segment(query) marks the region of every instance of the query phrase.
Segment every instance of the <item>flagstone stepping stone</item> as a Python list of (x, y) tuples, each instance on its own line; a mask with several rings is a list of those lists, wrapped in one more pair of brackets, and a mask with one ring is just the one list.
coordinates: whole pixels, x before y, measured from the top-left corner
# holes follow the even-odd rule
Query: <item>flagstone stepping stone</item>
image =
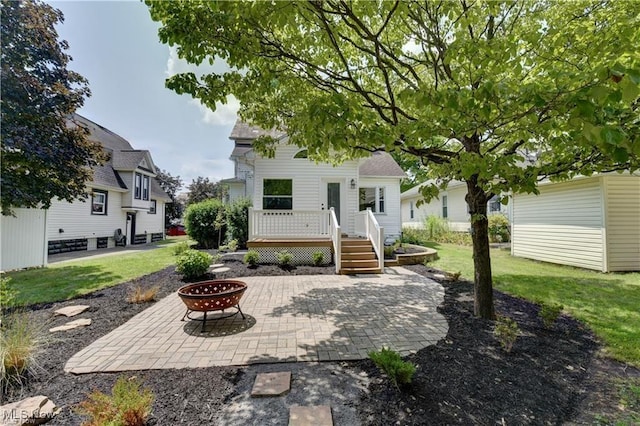
[(54, 312), (54, 314), (59, 315), (63, 315), (68, 317), (72, 317), (77, 315), (85, 311), (91, 307), (88, 305), (75, 305), (73, 306), (69, 306), (59, 309)]
[(211, 268), (213, 269), (222, 267), (225, 265), (223, 264), (218, 263), (216, 264), (211, 264), (210, 267)]
[(332, 414), (330, 406), (292, 406), (290, 409), (289, 426), (333, 426)]
[(228, 267), (219, 267), (217, 268), (212, 270), (213, 273), (221, 273), (229, 271), (231, 269)]
[(291, 381), (291, 371), (285, 372), (258, 373), (251, 392), (251, 397), (258, 397), (279, 396), (289, 392)]
[(67, 323), (61, 326), (56, 327), (49, 329), (50, 332), (65, 331), (66, 331), (80, 327), (87, 326), (91, 324), (92, 320), (87, 318), (81, 318), (83, 319), (78, 319)]
[(12, 403), (0, 406), (0, 425), (38, 425), (43, 424), (51, 420), (60, 412), (60, 408), (55, 405), (48, 397), (41, 395), (31, 397)]

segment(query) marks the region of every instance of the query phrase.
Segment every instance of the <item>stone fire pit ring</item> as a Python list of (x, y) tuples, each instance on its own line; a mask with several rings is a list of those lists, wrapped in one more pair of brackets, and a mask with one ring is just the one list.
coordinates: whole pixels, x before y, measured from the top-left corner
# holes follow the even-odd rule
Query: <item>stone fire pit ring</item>
[[(247, 287), (246, 283), (236, 280), (209, 280), (190, 284), (182, 287), (178, 291), (178, 295), (186, 306), (187, 310), (182, 319), (183, 322), (186, 318), (197, 321), (202, 321), (201, 333), (205, 329), (207, 318), (207, 313), (214, 311), (222, 311), (223, 315), (213, 318), (216, 320), (230, 317), (240, 313), (243, 319), (246, 319), (240, 308), (239, 302)], [(202, 317), (194, 318), (189, 315), (193, 312), (204, 312)], [(225, 315), (224, 311), (231, 308), (236, 308), (235, 312)]]

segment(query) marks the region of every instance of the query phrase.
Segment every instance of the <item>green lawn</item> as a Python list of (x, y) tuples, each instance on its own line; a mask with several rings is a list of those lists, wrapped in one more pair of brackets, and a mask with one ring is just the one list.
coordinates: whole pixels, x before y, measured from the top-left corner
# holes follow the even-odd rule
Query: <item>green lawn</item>
[[(640, 366), (640, 273), (604, 273), (534, 261), (510, 256), (509, 251), (492, 249), (491, 253), (494, 287), (500, 290), (536, 302), (558, 303), (563, 305), (565, 311), (588, 325), (604, 341), (606, 353), (616, 359)], [(435, 267), (450, 272), (460, 271), (465, 279), (473, 280), (472, 248), (448, 244), (429, 243), (425, 245), (437, 249), (440, 259), (429, 264)]]
[(129, 254), (120, 254), (76, 261), (52, 264), (48, 268), (33, 269), (8, 273), (7, 276), (11, 278), (11, 287), (17, 291), (16, 302), (24, 305), (65, 300), (128, 281), (135, 278), (160, 270), (176, 262), (172, 252), (172, 244), (183, 239), (171, 239), (158, 243), (159, 248), (152, 250), (147, 250)]

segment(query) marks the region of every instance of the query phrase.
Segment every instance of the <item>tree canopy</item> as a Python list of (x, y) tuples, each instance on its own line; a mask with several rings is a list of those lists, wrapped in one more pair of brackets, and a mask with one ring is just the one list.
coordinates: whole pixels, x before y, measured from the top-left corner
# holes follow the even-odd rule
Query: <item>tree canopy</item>
[(183, 185), (182, 179), (178, 176), (173, 176), (167, 171), (162, 169), (157, 172), (156, 178), (159, 184), (169, 197), (171, 199), (171, 203), (167, 204), (165, 208), (165, 227), (173, 221), (181, 218), (183, 213), (184, 207), (182, 203), (177, 196)]
[(223, 201), (226, 195), (226, 187), (218, 182), (212, 182), (208, 179), (200, 176), (193, 180), (191, 184), (188, 185), (187, 202), (188, 205), (211, 199), (216, 199)]
[[(178, 93), (189, 93), (212, 109), (232, 94), (240, 100), (242, 118), (263, 127), (286, 129), (292, 143), (310, 150), (308, 155), (334, 162), (333, 150), (354, 157), (367, 155), (369, 151), (384, 150), (413, 165), (411, 173), (420, 179), (434, 179), (421, 190), (427, 199), (453, 179), (467, 182), (467, 202), (472, 221), (474, 248), (476, 315), (493, 318), (492, 287), (485, 204), (493, 195), (514, 192), (535, 192), (537, 182), (544, 178), (563, 179), (600, 172), (638, 169), (640, 156), (638, 100), (640, 77), (640, 2), (588, 1), (441, 1), (419, 2), (391, 1), (371, 2), (320, 1), (306, 2), (148, 2), (152, 18), (161, 22), (160, 40), (176, 46), (179, 56), (196, 64), (222, 57), (231, 68), (227, 73), (198, 76), (189, 72), (168, 78), (167, 86)], [(267, 137), (255, 146), (267, 153), (272, 142)]]
[(92, 167), (103, 162), (102, 147), (87, 140), (85, 130), (71, 122), (73, 112), (83, 104), (84, 100), (90, 93), (87, 82), (83, 77), (66, 68), (72, 58), (64, 52), (68, 47), (66, 41), (59, 41), (55, 25), (63, 20), (62, 13), (48, 5), (37, 1), (10, 1), (2, 0), (1, 25), (2, 46), (1, 55), (1, 112), (2, 164), (1, 185), (3, 214), (10, 214), (13, 207), (49, 207), (51, 200), (56, 197), (70, 201), (85, 196), (85, 183), (92, 178)]

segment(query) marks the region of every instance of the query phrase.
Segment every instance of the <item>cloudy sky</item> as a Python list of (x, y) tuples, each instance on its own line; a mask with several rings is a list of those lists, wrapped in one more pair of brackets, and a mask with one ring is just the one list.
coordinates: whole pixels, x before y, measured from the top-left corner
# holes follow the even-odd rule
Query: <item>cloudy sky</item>
[(158, 24), (151, 20), (147, 7), (139, 1), (73, 1), (67, 2), (49, 1), (51, 5), (63, 12), (66, 21), (57, 28), (60, 39), (67, 40), (70, 46), (68, 53), (74, 58), (69, 67), (88, 79), (92, 95), (78, 112), (82, 115), (127, 139), (135, 149), (149, 149), (156, 165), (172, 174), (181, 176), (186, 187), (196, 177), (201, 176), (216, 180), (233, 176), (233, 166), (229, 158), (233, 144), (228, 138), (236, 117), (237, 103), (232, 101), (212, 112), (187, 95), (179, 95), (164, 87), (164, 81), (170, 75), (193, 68), (179, 59), (174, 49), (160, 43), (157, 34)]

